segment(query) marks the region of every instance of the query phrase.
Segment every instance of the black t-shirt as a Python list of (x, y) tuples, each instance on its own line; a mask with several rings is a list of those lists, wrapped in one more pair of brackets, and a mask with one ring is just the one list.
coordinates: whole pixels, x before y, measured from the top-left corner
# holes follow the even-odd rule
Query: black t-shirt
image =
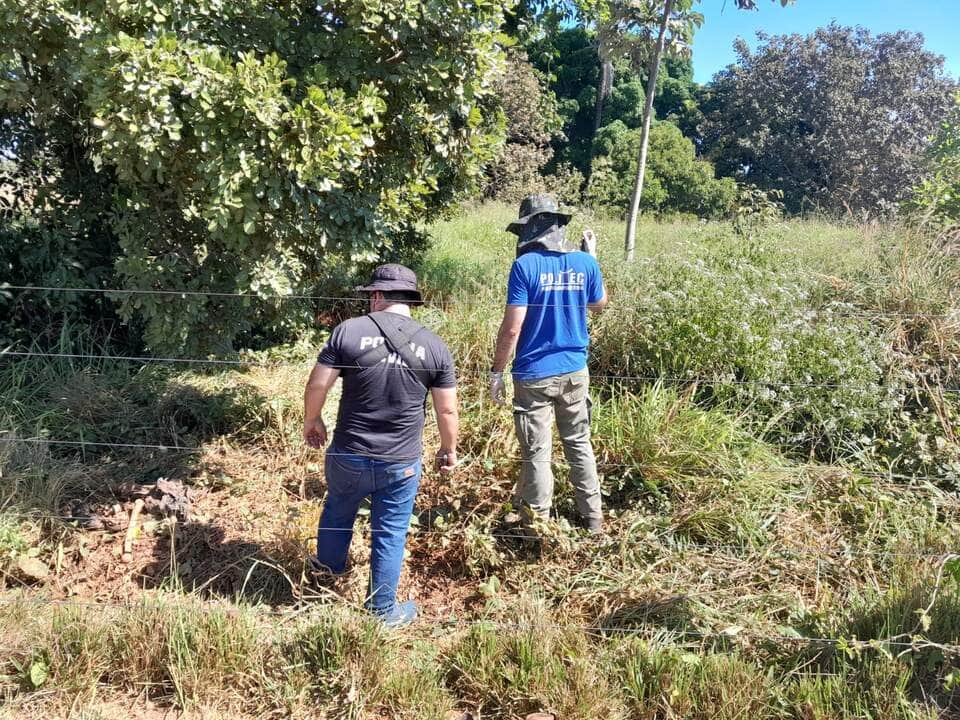
[[(318, 357), (318, 363), (339, 369), (343, 384), (333, 443), (339, 451), (385, 460), (407, 461), (421, 457), (426, 394), (427, 390), (414, 373), (396, 354), (392, 353), (375, 365), (361, 368), (357, 361), (377, 344), (385, 342), (380, 331), (368, 316), (348, 319), (336, 327)], [(413, 337), (411, 350), (427, 371), (430, 388), (454, 388), (456, 384), (453, 361), (447, 345), (432, 332), (424, 328)], [(406, 316), (394, 313), (383, 313), (377, 316), (381, 323), (390, 322), (395, 327), (410, 321)]]

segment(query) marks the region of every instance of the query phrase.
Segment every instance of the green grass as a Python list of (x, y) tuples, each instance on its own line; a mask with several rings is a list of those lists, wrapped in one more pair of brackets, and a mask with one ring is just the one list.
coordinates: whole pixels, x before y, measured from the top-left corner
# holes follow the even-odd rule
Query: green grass
[[(954, 419), (958, 339), (953, 319), (878, 317), (877, 313), (956, 313), (957, 263), (910, 229), (792, 220), (740, 234), (727, 224), (641, 219), (636, 263), (621, 263), (622, 222), (577, 216), (569, 231), (597, 230), (612, 306), (592, 323), (594, 435), (608, 515), (608, 535), (593, 542), (572, 530), (573, 499), (563, 463), (557, 463), (556, 520), (538, 546), (498, 535), (518, 465), (511, 410), (487, 401), (485, 382), (514, 248), (503, 228), (516, 214), (512, 206), (474, 206), (427, 229), (434, 240), (417, 267), (432, 305), (417, 312), (452, 346), (460, 378), (463, 468), (451, 483), (431, 479), (420, 499), (422, 533), (412, 536), (408, 574), (473, 594), (445, 614), (401, 633), (385, 633), (343, 603), (320, 601), (284, 617), (262, 614), (266, 607), (216, 601), (172, 587), (130, 610), (82, 607), (37, 612), (28, 599), (43, 596), (43, 588), (21, 589), (14, 562), (29, 551), (53, 565), (58, 552), (72, 553), (79, 532), (40, 517), (122, 480), (167, 474), (171, 455), (0, 443), (0, 603), (0, 696), (26, 713), (33, 703), (97, 716), (96, 695), (143, 693), (165, 707), (292, 716), (442, 718), (457, 708), (504, 720), (542, 709), (566, 718), (931, 719), (960, 699), (946, 681), (959, 659), (936, 645), (955, 645), (960, 634), (960, 588), (945, 576), (927, 619), (917, 614), (931, 602), (940, 559), (960, 546), (960, 509), (953, 494), (960, 473)], [(266, 456), (296, 468), (308, 466), (300, 444), (300, 396), (314, 347), (301, 343), (249, 356), (266, 364), (249, 369), (142, 366), (116, 361), (26, 361), (0, 366), (1, 423), (19, 436), (228, 447), (251, 465)], [(288, 501), (294, 520), (261, 541), (295, 578), (316, 516), (316, 502)], [(229, 500), (246, 492), (202, 461), (178, 461), (177, 472)], [(99, 354), (107, 349), (79, 330), (67, 328), (60, 351)], [(905, 653), (884, 639), (914, 636), (917, 647)], [(427, 451), (436, 444), (436, 427), (428, 424)], [(800, 637), (840, 639), (840, 643), (806, 642)]]
[(54, 688), (76, 708), (91, 702), (96, 688), (145, 693), (155, 702), (186, 708), (217, 707), (251, 711), (273, 707), (299, 716), (311, 707), (339, 708), (348, 717), (444, 718), (454, 708), (466, 708), (485, 717), (508, 718), (545, 710), (570, 719), (690, 717), (707, 719), (753, 717), (776, 719), (935, 718), (917, 697), (916, 674), (900, 662), (880, 655), (863, 658), (834, 657), (828, 665), (764, 663), (745, 651), (719, 649), (697, 642), (682, 642), (669, 634), (600, 636), (549, 624), (550, 613), (532, 606), (513, 617), (515, 628), (482, 622), (449, 630), (427, 642), (385, 632), (358, 615), (320, 608), (289, 624), (270, 626), (258, 621), (256, 608), (223, 609), (175, 606), (172, 598), (118, 613), (63, 609), (38, 619), (27, 605), (5, 605), (0, 611), (0, 624), (8, 644), (3, 691), (14, 698), (28, 688), (44, 691)]

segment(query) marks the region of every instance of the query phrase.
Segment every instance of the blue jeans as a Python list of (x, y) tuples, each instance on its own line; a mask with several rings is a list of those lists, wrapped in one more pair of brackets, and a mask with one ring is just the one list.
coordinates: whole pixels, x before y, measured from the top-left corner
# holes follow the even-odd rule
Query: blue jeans
[(328, 492), (318, 527), (317, 561), (334, 573), (344, 573), (356, 516), (361, 502), (367, 497), (371, 497), (371, 572), (369, 593), (365, 603), (368, 609), (377, 614), (388, 613), (394, 608), (407, 534), (422, 471), (420, 459), (404, 462), (374, 460), (361, 455), (343, 454), (332, 445), (325, 457), (325, 470)]

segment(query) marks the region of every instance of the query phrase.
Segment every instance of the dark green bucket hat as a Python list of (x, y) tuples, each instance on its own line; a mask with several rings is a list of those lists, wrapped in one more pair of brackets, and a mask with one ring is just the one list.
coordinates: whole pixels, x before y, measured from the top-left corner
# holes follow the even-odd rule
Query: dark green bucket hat
[(568, 213), (560, 212), (556, 199), (551, 194), (541, 193), (527, 196), (521, 202), (518, 219), (507, 226), (506, 230), (519, 236), (527, 223), (536, 216), (544, 214), (549, 214), (557, 218), (561, 226), (568, 224), (573, 216)]

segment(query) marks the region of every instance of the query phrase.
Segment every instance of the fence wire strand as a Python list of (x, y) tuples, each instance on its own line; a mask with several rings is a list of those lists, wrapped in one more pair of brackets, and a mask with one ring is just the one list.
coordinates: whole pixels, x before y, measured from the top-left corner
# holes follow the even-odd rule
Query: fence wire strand
[[(370, 298), (366, 295), (320, 295), (306, 294), (266, 295), (255, 293), (160, 289), (129, 289), (0, 284), (0, 292), (15, 290), (21, 292), (62, 292), (127, 295), (137, 294), (179, 297), (233, 297), (266, 301), (302, 300), (336, 302), (365, 302)], [(840, 311), (836, 308), (828, 309), (812, 309), (805, 311), (810, 313), (867, 319), (874, 318), (922, 319), (951, 319), (960, 320), (960, 313), (914, 313), (898, 311)], [(501, 308), (506, 303), (493, 303), (485, 301), (464, 299), (452, 300), (440, 300), (433, 299), (424, 301), (423, 306), (445, 309), (460, 306), (483, 306)], [(585, 307), (579, 303), (575, 304), (531, 303), (525, 307)], [(643, 306), (639, 303), (615, 304), (615, 306), (628, 309), (635, 309)]]
[[(638, 534), (635, 540), (646, 542), (659, 549), (669, 550), (680, 555), (691, 552), (741, 553), (746, 558), (753, 554), (774, 552), (775, 556), (781, 559), (800, 558), (821, 558), (832, 553), (842, 558), (859, 557), (926, 559), (936, 558), (941, 559), (951, 554), (944, 552), (906, 552), (899, 550), (869, 550), (844, 547), (814, 549), (792, 548), (772, 543), (760, 548), (747, 544), (725, 544), (686, 542), (669, 531), (655, 534)], [(441, 529), (434, 527), (422, 527), (418, 524), (411, 524), (406, 534), (411, 537), (462, 537), (474, 534), (500, 540), (519, 540), (531, 542), (551, 541), (556, 538), (528, 533), (492, 531), (481, 527), (453, 526)], [(86, 522), (94, 516), (101, 517), (98, 513), (66, 515), (36, 513), (24, 510), (16, 512), (0, 511), (7, 516), (17, 517), (25, 521), (53, 520), (69, 524)], [(586, 535), (581, 537), (571, 534), (564, 536), (565, 540), (572, 541), (599, 548), (607, 544), (618, 544), (625, 539), (631, 539), (630, 535), (612, 535), (605, 537)], [(348, 533), (360, 536), (369, 536), (379, 533), (393, 533), (389, 530), (380, 530), (367, 525), (351, 527), (327, 527), (318, 529), (318, 533)], [(175, 520), (176, 527), (210, 527), (211, 523), (204, 520)], [(116, 530), (101, 528), (80, 528), (92, 532), (120, 532), (127, 526), (118, 524)], [(160, 519), (159, 523), (170, 522), (168, 517)]]
[[(679, 384), (728, 385), (735, 386), (766, 387), (773, 389), (796, 388), (841, 390), (846, 389), (860, 390), (855, 386), (843, 383), (794, 382), (770, 380), (751, 380), (704, 376), (590, 374), (590, 380), (619, 381), (666, 382)], [(275, 367), (279, 365), (299, 365), (308, 363), (301, 361), (278, 362), (274, 361), (184, 358), (141, 356), (106, 355), (69, 353), (55, 353), (27, 351), (0, 350), (0, 359), (7, 357), (62, 359), (77, 359), (93, 361), (123, 361), (145, 363), (169, 363), (225, 365), (255, 367)], [(489, 371), (475, 368), (466, 369), (461, 368), (456, 371), (459, 376), (486, 377)], [(405, 364), (387, 363), (380, 370), (412, 372)], [(330, 365), (337, 370), (363, 370), (378, 366)], [(960, 393), (960, 388), (938, 388), (943, 393)], [(440, 371), (446, 368), (432, 367), (422, 367), (425, 371)]]
[[(890, 472), (869, 471), (839, 466), (806, 467), (785, 465), (756, 468), (747, 467), (737, 468), (735, 474), (728, 468), (705, 466), (683, 466), (667, 468), (672, 472), (682, 475), (699, 473), (707, 475), (758, 474), (783, 474), (800, 476), (813, 473), (846, 473), (853, 477), (861, 477), (931, 483), (958, 480), (948, 475), (936, 476)], [(0, 442), (13, 442), (81, 447), (85, 446), (127, 449), (146, 449), (164, 452), (214, 453), (223, 448), (216, 446), (188, 446), (76, 440), (64, 440), (41, 437), (22, 438), (17, 436), (0, 434)], [(596, 466), (604, 468), (628, 468), (638, 470), (664, 470), (664, 464), (633, 462), (617, 462), (598, 460)], [(557, 457), (550, 460), (531, 460), (513, 455), (496, 459), (500, 463), (538, 463), (567, 464), (563, 458)], [(415, 462), (408, 457), (382, 455), (363, 455), (366, 459), (400, 463)], [(466, 455), (459, 459), (457, 467), (463, 469), (473, 464), (486, 462), (493, 459)], [(326, 451), (325, 456), (357, 457), (355, 453), (342, 453)], [(890, 483), (890, 487), (905, 488), (904, 483)], [(946, 495), (953, 495), (947, 491), (936, 490)], [(920, 486), (908, 486), (912, 489), (920, 489)]]

